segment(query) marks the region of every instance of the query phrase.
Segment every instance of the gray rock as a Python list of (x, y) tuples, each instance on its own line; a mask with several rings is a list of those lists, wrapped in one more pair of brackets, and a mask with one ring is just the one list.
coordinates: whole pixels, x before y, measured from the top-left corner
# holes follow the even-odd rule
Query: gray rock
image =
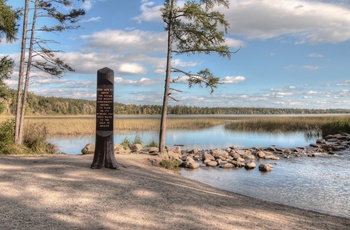
[(204, 161), (208, 161), (207, 160), (211, 161), (215, 161), (215, 157), (210, 154), (209, 155), (206, 151), (203, 155), (203, 157)]
[(219, 164), (215, 161), (209, 161), (205, 163), (207, 164), (206, 165), (211, 167), (215, 167)]
[(230, 163), (226, 163), (224, 164), (220, 164), (220, 166), (218, 167), (226, 169), (230, 168), (234, 168), (236, 167), (232, 164)]
[(271, 164), (260, 164), (259, 167), (259, 171), (264, 172), (268, 172), (272, 171), (272, 167), (273, 168)]
[(316, 144), (326, 144), (326, 140), (324, 139), (317, 139), (316, 142)]
[(198, 169), (200, 166), (200, 164), (196, 162), (192, 159), (193, 160), (188, 159), (188, 161), (184, 162), (186, 168), (194, 169)]
[(258, 151), (257, 156), (257, 157), (262, 158), (264, 159), (266, 156), (265, 152), (261, 151)]
[(252, 169), (256, 168), (256, 166), (255, 162), (251, 161), (251, 162), (245, 164), (245, 168), (248, 169)]
[(143, 148), (144, 147), (140, 144), (133, 144), (131, 147), (131, 151), (134, 152), (140, 152)]
[(227, 152), (220, 149), (214, 149), (216, 150), (211, 150), (212, 155), (214, 158), (218, 158), (222, 157), (227, 158), (229, 155)]
[(280, 158), (274, 155), (268, 155), (264, 157), (266, 158), (265, 159), (275, 160), (279, 160)]

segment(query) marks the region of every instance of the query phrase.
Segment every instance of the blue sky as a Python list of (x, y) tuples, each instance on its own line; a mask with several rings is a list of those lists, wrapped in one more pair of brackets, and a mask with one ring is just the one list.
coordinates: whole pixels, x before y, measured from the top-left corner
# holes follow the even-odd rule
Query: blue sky
[[(350, 0), (230, 0), (230, 9), (217, 8), (225, 14), (230, 24), (230, 28), (226, 37), (226, 41), (232, 51), (241, 49), (228, 60), (213, 54), (209, 55), (173, 56), (173, 66), (194, 73), (208, 67), (223, 83), (210, 95), (210, 89), (195, 87), (189, 89), (183, 76), (174, 74), (182, 80), (170, 87), (184, 91), (175, 95), (180, 102), (170, 102), (174, 104), (205, 107), (258, 107), (332, 109), (339, 108), (349, 109), (350, 99)], [(75, 73), (66, 73), (63, 78), (57, 79), (38, 73), (33, 73), (29, 90), (39, 95), (96, 100), (96, 73), (99, 68), (108, 67), (115, 71), (115, 101), (128, 104), (161, 104), (164, 86), (166, 55), (166, 36), (159, 10), (165, 1), (157, 0), (136, 0), (126, 1), (104, 0), (86, 0), (84, 4), (76, 0), (75, 5), (84, 8), (87, 13), (79, 24), (81, 29), (52, 35), (39, 35), (57, 41), (61, 44), (50, 44), (51, 48), (63, 50), (59, 55), (75, 69)], [(1, 54), (11, 55), (18, 62), (20, 47), (20, 40), (13, 44), (0, 43)], [(18, 72), (18, 66), (7, 84), (16, 89)], [(23, 1), (9, 0), (8, 4), (19, 7)], [(49, 24), (52, 22), (40, 17), (40, 24)]]

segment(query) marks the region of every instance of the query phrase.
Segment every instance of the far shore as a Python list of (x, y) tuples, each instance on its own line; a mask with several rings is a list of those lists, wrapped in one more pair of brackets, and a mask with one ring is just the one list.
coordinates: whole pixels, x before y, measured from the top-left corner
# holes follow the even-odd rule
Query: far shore
[(156, 157), (143, 154), (116, 155), (119, 166), (118, 170), (106, 169), (94, 170), (90, 169), (93, 155), (56, 155), (34, 156), (8, 156), (0, 155), (0, 205), (0, 221), (2, 229), (132, 229), (226, 229), (350, 229), (350, 218), (344, 218), (327, 215), (260, 200), (225, 191), (184, 178), (175, 172), (152, 165), (152, 159)]

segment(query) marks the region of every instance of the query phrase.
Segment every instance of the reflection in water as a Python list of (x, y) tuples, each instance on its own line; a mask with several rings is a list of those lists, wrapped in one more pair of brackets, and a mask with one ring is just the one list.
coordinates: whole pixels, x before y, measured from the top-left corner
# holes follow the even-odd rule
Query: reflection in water
[[(211, 128), (198, 130), (168, 130), (166, 137), (166, 144), (170, 146), (179, 145), (183, 146), (184, 149), (197, 148), (205, 149), (226, 148), (230, 146), (237, 146), (241, 148), (252, 147), (267, 147), (273, 145), (279, 147), (291, 147), (306, 146), (316, 141), (317, 136), (307, 137), (304, 132), (275, 133), (265, 132), (248, 132), (228, 131), (224, 129), (224, 125)], [(57, 145), (60, 149), (60, 151), (70, 154), (80, 154), (81, 149), (88, 143), (95, 143), (95, 136), (53, 136), (48, 140), (52, 143)], [(141, 139), (146, 145), (153, 140), (158, 142), (158, 132), (152, 131), (145, 132), (131, 132), (115, 133), (114, 143), (121, 143), (126, 138), (132, 142), (137, 134)]]
[[(242, 169), (236, 169), (230, 170), (217, 168), (209, 168), (205, 167), (194, 171), (182, 170), (181, 174), (186, 177), (212, 186), (233, 192), (265, 200), (305, 209), (349, 218), (350, 214), (350, 171), (348, 166), (350, 163), (350, 151), (334, 156), (328, 157), (305, 158), (307, 157), (276, 161), (262, 161), (265, 163), (273, 163), (273, 171), (269, 173), (262, 173), (257, 169), (249, 171)], [(256, 162), (257, 165), (262, 162)]]

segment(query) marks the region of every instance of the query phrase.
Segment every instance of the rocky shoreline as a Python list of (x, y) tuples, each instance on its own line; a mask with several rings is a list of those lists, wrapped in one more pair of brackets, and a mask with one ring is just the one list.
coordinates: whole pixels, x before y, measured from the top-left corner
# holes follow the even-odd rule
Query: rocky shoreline
[[(130, 154), (134, 153), (143, 154), (156, 155), (162, 157), (153, 160), (155, 164), (159, 164), (161, 160), (177, 160), (179, 166), (191, 169), (196, 169), (202, 167), (219, 167), (224, 169), (237, 168), (244, 168), (248, 170), (256, 168), (256, 159), (277, 160), (281, 158), (310, 157), (333, 155), (340, 151), (346, 150), (350, 148), (350, 134), (336, 134), (326, 136), (325, 138), (319, 139), (314, 143), (308, 146), (291, 148), (284, 148), (272, 147), (264, 148), (256, 147), (243, 149), (239, 149), (235, 146), (231, 146), (224, 149), (209, 149), (211, 150), (196, 149), (182, 150), (180, 146), (172, 147), (167, 147), (167, 152), (162, 154), (159, 153), (157, 148), (143, 147), (142, 145), (138, 144), (133, 145), (130, 149), (124, 149), (122, 145), (115, 144), (115, 154)], [(82, 154), (94, 154), (95, 144), (87, 144), (82, 150)], [(261, 163), (258, 167), (261, 172), (268, 172), (273, 169), (272, 164), (265, 164)]]

